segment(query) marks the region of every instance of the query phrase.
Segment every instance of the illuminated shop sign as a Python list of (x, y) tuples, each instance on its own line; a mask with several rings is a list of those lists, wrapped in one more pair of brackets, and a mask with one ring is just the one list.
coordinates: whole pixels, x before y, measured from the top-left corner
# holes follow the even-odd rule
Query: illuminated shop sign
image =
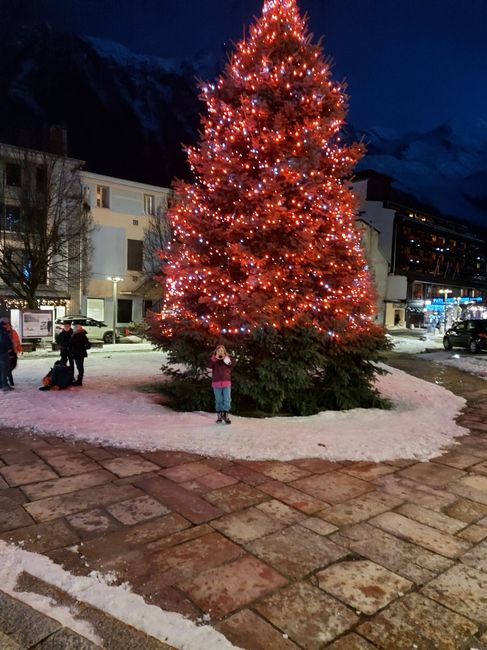
[[(480, 297), (470, 297), (465, 297), (456, 298), (452, 297), (448, 297), (446, 301), (448, 303), (463, 303), (482, 302), (484, 298)], [(440, 305), (445, 303), (445, 299), (442, 297), (436, 297), (431, 299), (431, 304), (440, 304)]]

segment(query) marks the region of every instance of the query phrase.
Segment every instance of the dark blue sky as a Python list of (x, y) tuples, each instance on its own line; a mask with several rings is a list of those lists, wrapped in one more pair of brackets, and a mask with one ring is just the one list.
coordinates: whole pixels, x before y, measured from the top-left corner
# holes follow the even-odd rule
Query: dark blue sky
[[(324, 49), (335, 61), (334, 76), (348, 81), (351, 98), (349, 120), (360, 128), (379, 126), (391, 127), (401, 131), (429, 129), (447, 121), (475, 123), (487, 119), (487, 0), (297, 0), (301, 10), (309, 13), (311, 30), (316, 37), (323, 36)], [(200, 50), (220, 51), (223, 44), (241, 38), (243, 28), (262, 8), (263, 0), (9, 0), (21, 6), (32, 18), (48, 20), (53, 27), (118, 41), (136, 52), (172, 57), (190, 57)]]

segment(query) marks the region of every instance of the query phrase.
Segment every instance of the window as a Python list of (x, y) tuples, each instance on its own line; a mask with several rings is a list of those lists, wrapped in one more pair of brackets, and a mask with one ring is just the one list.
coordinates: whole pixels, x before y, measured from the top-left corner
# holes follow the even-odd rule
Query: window
[(0, 217), (0, 230), (14, 232), (20, 232), (21, 228), (21, 218), (20, 207), (16, 206), (6, 205), (4, 213)]
[(6, 163), (5, 170), (5, 179), (6, 185), (10, 186), (19, 187), (21, 186), (21, 168), (20, 164), (12, 163)]
[(139, 220), (137, 219), (133, 219), (133, 226), (138, 226), (139, 224)]
[(36, 167), (36, 191), (41, 192), (46, 191), (47, 187), (47, 176), (45, 167)]
[(95, 319), (99, 321), (104, 321), (104, 299), (91, 298), (87, 298), (87, 308), (86, 312), (88, 317)]
[(96, 207), (109, 208), (109, 187), (107, 186), (97, 185), (96, 194)]
[(127, 242), (127, 270), (132, 271), (143, 271), (143, 242), (138, 240), (130, 240), (130, 238)]
[(146, 194), (144, 194), (144, 213), (147, 215), (154, 215), (155, 213), (155, 199), (154, 195)]
[(118, 299), (117, 323), (130, 323), (132, 320), (132, 299)]
[(146, 316), (148, 311), (152, 310), (153, 302), (152, 300), (147, 300), (147, 299), (143, 301), (143, 312), (144, 316)]

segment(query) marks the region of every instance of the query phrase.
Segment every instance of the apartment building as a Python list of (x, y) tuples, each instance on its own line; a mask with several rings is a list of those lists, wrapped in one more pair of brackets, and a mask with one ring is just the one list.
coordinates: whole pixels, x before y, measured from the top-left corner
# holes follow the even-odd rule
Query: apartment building
[(436, 322), (447, 325), (458, 318), (463, 310), (470, 306), (484, 303), (487, 284), (487, 259), (486, 242), (483, 236), (473, 228), (465, 223), (433, 214), (407, 203), (407, 198), (394, 193), (391, 187), (392, 178), (375, 172), (369, 171), (358, 173), (354, 181), (354, 190), (361, 200), (360, 219), (379, 231), (378, 246), (388, 265), (388, 274), (385, 286), (378, 286), (384, 307), (384, 326), (389, 327), (397, 324), (420, 327)]

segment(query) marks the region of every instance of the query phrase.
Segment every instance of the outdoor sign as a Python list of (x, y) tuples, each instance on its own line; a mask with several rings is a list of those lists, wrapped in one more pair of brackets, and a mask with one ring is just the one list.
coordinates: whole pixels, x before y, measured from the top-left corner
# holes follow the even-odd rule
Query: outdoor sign
[(458, 302), (462, 303), (475, 302), (482, 302), (483, 298), (481, 297), (470, 297), (467, 296), (458, 298), (450, 297), (446, 300), (442, 297), (438, 297), (432, 298), (432, 303), (435, 304), (453, 303)]
[(46, 311), (26, 310), (22, 312), (22, 338), (45, 338), (52, 337), (53, 329), (53, 311)]

